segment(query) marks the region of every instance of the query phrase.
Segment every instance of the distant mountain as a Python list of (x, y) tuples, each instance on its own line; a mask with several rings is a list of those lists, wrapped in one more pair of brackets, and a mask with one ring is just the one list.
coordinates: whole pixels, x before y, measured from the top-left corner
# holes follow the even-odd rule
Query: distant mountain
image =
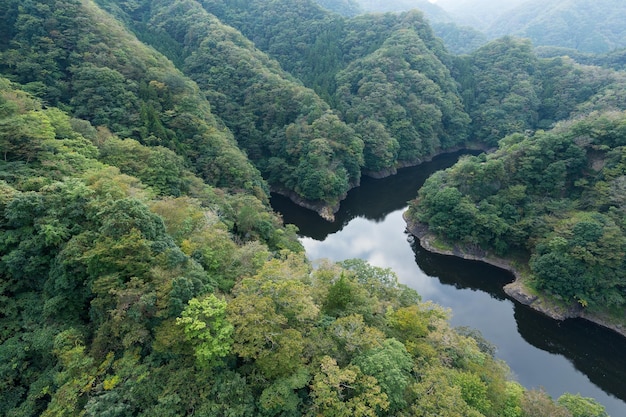
[(488, 43), (488, 38), (484, 33), (470, 26), (461, 26), (452, 22), (432, 22), (431, 25), (434, 33), (442, 39), (449, 52), (458, 55), (471, 53), (480, 47)]
[[(363, 12), (398, 12), (413, 9), (419, 9), (431, 23), (437, 36), (441, 37), (450, 51), (456, 54), (470, 53), (487, 42), (487, 39), (494, 39), (507, 35), (531, 39), (534, 46), (551, 46), (569, 49), (585, 53), (606, 53), (615, 49), (626, 47), (626, 28), (623, 24), (626, 19), (626, 3), (622, 0), (438, 0), (434, 3), (426, 0), (354, 0), (349, 3), (357, 3)], [(320, 4), (335, 4), (334, 11), (349, 0), (318, 0)]]
[(357, 0), (315, 0), (319, 5), (326, 9), (340, 14), (344, 16), (349, 16), (349, 17), (357, 15), (363, 12), (363, 10)]
[(396, 0), (392, 1), (380, 0), (355, 0), (365, 12), (397, 12), (406, 11), (414, 9), (418, 9), (423, 12), (428, 19), (432, 21), (452, 21), (452, 19), (446, 11), (437, 5), (427, 0)]
[(452, 17), (457, 24), (470, 26), (480, 30), (484, 30), (495, 21), (504, 13), (511, 9), (524, 3), (527, 0), (437, 0), (436, 5), (442, 9)]
[(626, 48), (617, 49), (605, 54), (596, 54), (579, 52), (573, 49), (567, 48), (548, 46), (541, 46), (534, 49), (539, 57), (545, 58), (562, 57), (567, 56), (579, 64), (596, 66), (618, 70), (626, 70)]
[(490, 37), (499, 37), (507, 34), (530, 38), (535, 46), (557, 46), (575, 49), (582, 52), (604, 53), (614, 49), (626, 46), (626, 3), (622, 0), (533, 0), (524, 3), (506, 12), (488, 28), (487, 32)]
[(445, 10), (436, 4), (426, 0), (400, 0), (394, 1), (372, 0), (315, 0), (319, 5), (328, 10), (350, 17), (360, 14), (371, 13), (402, 12), (416, 9), (422, 12), (429, 21), (436, 35), (442, 39), (447, 49), (454, 54), (463, 54), (470, 53), (488, 42), (487, 36), (473, 27), (467, 26), (459, 26), (456, 22), (460, 20), (453, 17)]

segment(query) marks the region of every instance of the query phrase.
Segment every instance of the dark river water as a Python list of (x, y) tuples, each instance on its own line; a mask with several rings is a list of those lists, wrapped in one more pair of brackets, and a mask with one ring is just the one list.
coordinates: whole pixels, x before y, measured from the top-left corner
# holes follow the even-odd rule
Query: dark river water
[(441, 155), (431, 162), (402, 170), (395, 176), (379, 180), (364, 178), (360, 187), (351, 191), (343, 202), (334, 223), (326, 222), (313, 212), (295, 205), (285, 198), (277, 195), (272, 197), (272, 204), (275, 210), (281, 213), (286, 223), (293, 223), (299, 227), (301, 239), (310, 260), (325, 258), (337, 261), (352, 258), (365, 259), (374, 265), (394, 269), (401, 282), (417, 290), (424, 300), (431, 300), (452, 310), (452, 325), (467, 326), (477, 329), (497, 347), (497, 356), (508, 363), (515, 379), (528, 388), (543, 388), (555, 399), (567, 392), (595, 398), (603, 404), (612, 417), (626, 417), (626, 338), (582, 320), (553, 321), (508, 298), (501, 287), (514, 278), (510, 273), (489, 265), (430, 253), (422, 249), (405, 231), (406, 225), (402, 217), (408, 201), (415, 197), (418, 189), (432, 172), (452, 165), (460, 154)]

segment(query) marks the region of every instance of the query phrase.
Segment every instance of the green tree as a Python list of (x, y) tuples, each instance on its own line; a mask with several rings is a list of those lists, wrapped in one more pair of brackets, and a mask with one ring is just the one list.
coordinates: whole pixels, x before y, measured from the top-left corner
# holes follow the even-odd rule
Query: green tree
[(386, 396), (389, 403), (387, 412), (394, 413), (399, 411), (405, 408), (407, 404), (405, 395), (405, 391), (411, 380), (411, 371), (413, 367), (413, 362), (404, 345), (395, 339), (386, 339), (381, 346), (370, 350), (354, 358), (353, 363), (359, 367), (364, 374), (372, 376), (377, 380), (381, 390)]
[(351, 416), (366, 417), (376, 417), (380, 411), (387, 410), (389, 404), (386, 394), (382, 392), (375, 378), (362, 374), (358, 367), (352, 367), (340, 368), (332, 358), (327, 356), (322, 358), (320, 368), (313, 380), (311, 385), (313, 404), (307, 415), (314, 416), (322, 416), (345, 417)]
[(183, 326), (186, 339), (192, 344), (197, 363), (202, 367), (219, 365), (221, 359), (230, 353), (232, 342), (233, 325), (226, 320), (226, 301), (218, 299), (215, 295), (211, 294), (202, 299), (191, 298), (181, 317), (177, 319), (177, 324)]
[(582, 397), (580, 394), (575, 395), (567, 393), (559, 397), (557, 401), (559, 405), (563, 406), (571, 412), (573, 417), (608, 417), (604, 406), (595, 400), (591, 398)]

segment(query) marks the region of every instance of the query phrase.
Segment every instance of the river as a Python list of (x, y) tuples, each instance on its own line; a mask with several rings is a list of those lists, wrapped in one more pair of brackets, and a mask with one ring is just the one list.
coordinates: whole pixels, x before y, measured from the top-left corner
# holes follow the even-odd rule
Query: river
[(396, 272), (401, 282), (417, 290), (424, 300), (431, 300), (452, 310), (452, 325), (467, 326), (479, 330), (483, 336), (497, 347), (497, 357), (507, 362), (515, 379), (528, 388), (543, 388), (555, 399), (567, 392), (595, 398), (603, 404), (612, 417), (626, 416), (626, 339), (608, 330), (579, 319), (558, 322), (548, 318), (508, 298), (501, 287), (514, 278), (507, 271), (482, 263), (429, 253), (420, 247), (418, 242), (405, 232), (406, 225), (402, 217), (408, 201), (415, 197), (418, 189), (431, 173), (452, 165), (461, 153), (443, 155), (419, 166), (400, 170), (397, 175), (379, 180), (364, 177), (360, 187), (350, 191), (340, 208), (333, 223), (326, 222), (314, 212), (297, 206), (282, 196), (272, 195), (272, 207), (283, 215), (285, 222), (297, 225), (300, 230), (301, 241), (310, 260), (322, 259), (341, 260), (352, 258), (364, 259), (377, 266), (390, 268)]

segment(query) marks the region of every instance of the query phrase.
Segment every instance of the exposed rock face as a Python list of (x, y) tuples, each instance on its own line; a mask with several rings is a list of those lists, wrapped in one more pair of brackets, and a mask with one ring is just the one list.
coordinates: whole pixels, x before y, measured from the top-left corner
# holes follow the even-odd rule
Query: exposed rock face
[(526, 305), (556, 320), (564, 320), (570, 318), (574, 318), (581, 317), (582, 307), (573, 304), (570, 308), (564, 308), (543, 299), (539, 296), (530, 293), (518, 279), (515, 281), (506, 285), (504, 289), (507, 295), (524, 305)]
[[(271, 191), (287, 197), (291, 200), (291, 201), (300, 206), (316, 212), (321, 217), (330, 222), (333, 222), (335, 213), (339, 210), (341, 201), (346, 198), (347, 194), (342, 195), (337, 203), (332, 204), (322, 201), (313, 201), (305, 199), (298, 195), (295, 191), (280, 187), (273, 186)], [(429, 161), (438, 156), (448, 153), (452, 153), (464, 150), (489, 151), (489, 148), (479, 144), (472, 144), (461, 147), (455, 147), (439, 151), (430, 156), (424, 158), (411, 161), (398, 161), (395, 167), (379, 171), (363, 171), (362, 175), (377, 179), (385, 178), (397, 174), (398, 169), (416, 166)], [(359, 186), (359, 182), (351, 184), (348, 191)]]
[(451, 250), (438, 248), (431, 243), (435, 241), (435, 235), (430, 232), (428, 226), (422, 223), (415, 223), (408, 220), (405, 212), (404, 218), (407, 223), (407, 231), (418, 239), (422, 247), (430, 252), (473, 260), (485, 262), (511, 272), (515, 277), (514, 281), (504, 286), (506, 294), (520, 303), (528, 306), (556, 320), (564, 320), (570, 318), (582, 318), (614, 331), (626, 337), (626, 327), (620, 324), (611, 323), (607, 318), (591, 314), (576, 303), (564, 307), (557, 303), (530, 291), (523, 283), (520, 272), (513, 266), (510, 260), (498, 257), (478, 247), (461, 247), (455, 244)]
[(393, 168), (386, 169), (378, 171), (363, 171), (363, 175), (376, 179), (380, 179), (388, 177), (397, 174), (397, 168), (393, 167)]
[[(321, 201), (313, 201), (305, 199), (298, 195), (295, 191), (279, 188), (272, 188), (272, 192), (282, 195), (290, 199), (295, 204), (316, 212), (320, 217), (332, 223), (335, 219), (334, 214), (339, 210), (340, 202), (330, 206), (328, 203)], [(343, 195), (342, 199), (346, 197)]]

